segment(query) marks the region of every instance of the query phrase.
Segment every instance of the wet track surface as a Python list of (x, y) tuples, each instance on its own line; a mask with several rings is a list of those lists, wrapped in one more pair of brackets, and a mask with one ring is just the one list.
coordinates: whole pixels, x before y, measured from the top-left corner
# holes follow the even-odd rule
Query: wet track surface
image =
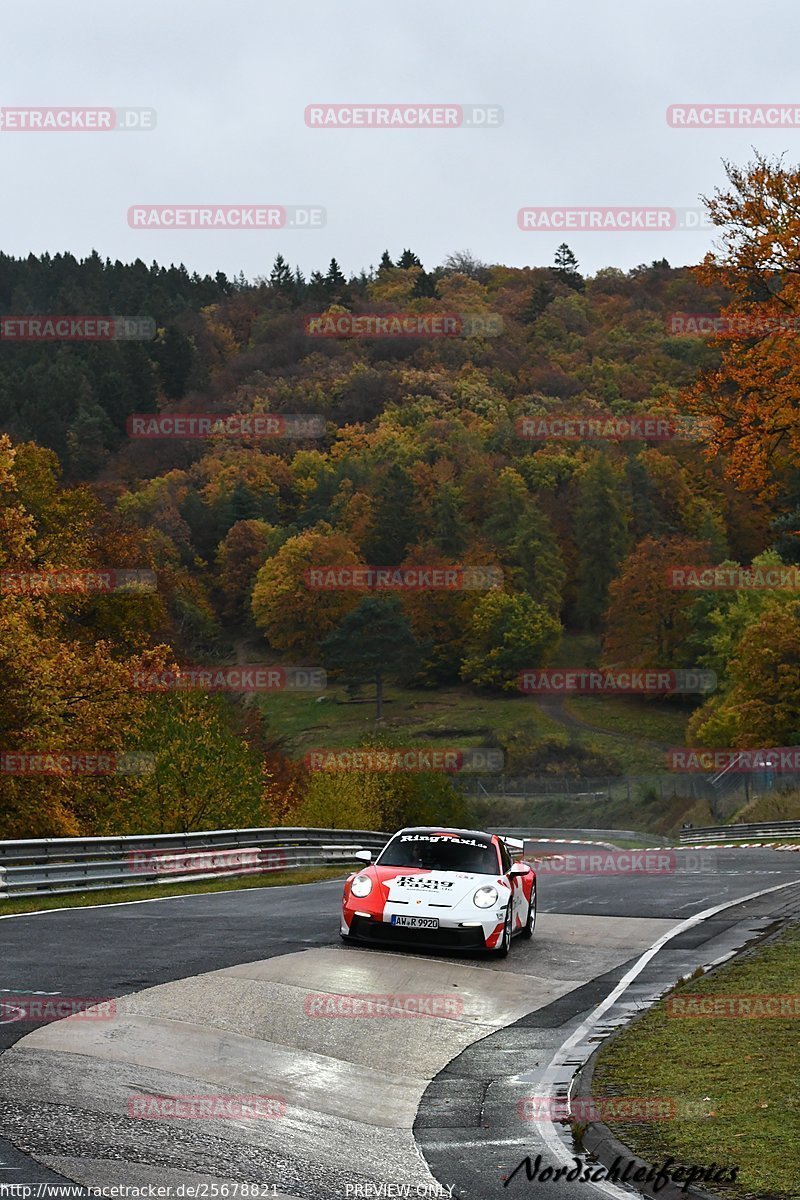
[[(275, 1184), (279, 1193), (329, 1200), (361, 1181), (440, 1182), (476, 1199), (491, 1195), (531, 1131), (508, 1127), (524, 1074), (535, 1070), (576, 1021), (612, 988), (634, 958), (677, 923), (706, 908), (798, 879), (799, 855), (766, 849), (679, 851), (662, 874), (585, 874), (587, 847), (556, 843), (535, 850), (567, 856), (539, 866), (539, 926), (532, 942), (515, 939), (509, 959), (408, 954), (341, 947), (337, 934), (339, 882), (188, 897), (85, 910), (63, 910), (0, 921), (3, 968), (1, 1000), (38, 991), (70, 996), (123, 997), (114, 1022), (61, 1022), (38, 1029), (24, 1021), (0, 1024), (0, 1080), (6, 1141), (0, 1151), (14, 1181), (55, 1179), (49, 1168), (81, 1183), (244, 1179)], [(131, 1095), (203, 1093), (281, 1093), (288, 1111), (284, 1121), (172, 1122), (166, 1138), (155, 1122), (129, 1120), (124, 1100)], [(305, 994), (454, 992), (463, 998), (459, 1020), (314, 1022), (302, 1009)], [(663, 950), (648, 970), (672, 979), (747, 922), (754, 932), (799, 894), (791, 888), (688, 931)]]

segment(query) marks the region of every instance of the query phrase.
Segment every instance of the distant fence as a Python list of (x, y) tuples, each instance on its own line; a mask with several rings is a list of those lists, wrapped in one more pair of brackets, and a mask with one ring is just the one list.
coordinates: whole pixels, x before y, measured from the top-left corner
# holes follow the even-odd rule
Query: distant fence
[(358, 848), (379, 852), (391, 835), (373, 831), (281, 827), (162, 835), (0, 841), (0, 899), (18, 897), (172, 883), (271, 872), (305, 866), (324, 866), (351, 863)]
[(680, 831), (680, 842), (687, 844), (698, 844), (709, 841), (751, 841), (770, 840), (778, 838), (792, 838), (800, 840), (800, 821), (774, 821), (776, 822), (756, 823), (692, 828)]
[(703, 800), (708, 803), (715, 818), (723, 819), (757, 796), (800, 790), (800, 773), (777, 772), (768, 770), (749, 772), (728, 770), (717, 774), (669, 772), (611, 777), (569, 777), (556, 775), (516, 777), (504, 776), (464, 776), (458, 782), (463, 793), (476, 799), (525, 799), (533, 801), (558, 800), (564, 803), (628, 801), (636, 804), (649, 796), (666, 801), (676, 798)]

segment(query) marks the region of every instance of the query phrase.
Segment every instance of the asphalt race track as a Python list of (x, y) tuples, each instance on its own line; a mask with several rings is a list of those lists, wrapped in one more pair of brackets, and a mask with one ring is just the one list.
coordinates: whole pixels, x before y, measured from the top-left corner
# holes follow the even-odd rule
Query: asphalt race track
[[(696, 850), (676, 852), (677, 870), (661, 875), (558, 874), (558, 860), (539, 870), (539, 919), (533, 941), (515, 939), (508, 960), (402, 953), (342, 946), (337, 935), (340, 882), (240, 891), (6, 918), (0, 921), (3, 967), (0, 995), (6, 1017), (0, 1029), (1, 1182), (61, 1182), (96, 1186), (241, 1182), (270, 1186), (268, 1194), (317, 1200), (374, 1195), (380, 1185), (407, 1185), (413, 1195), (435, 1195), (437, 1184), (471, 1200), (503, 1195), (566, 1197), (560, 1185), (530, 1185), (521, 1174), (506, 1191), (501, 1182), (525, 1155), (545, 1151), (546, 1130), (520, 1122), (517, 1107), (560, 1046), (652, 944), (698, 912), (800, 880), (800, 855), (768, 849)], [(721, 912), (666, 943), (605, 1019), (601, 1033), (695, 965), (719, 960), (800, 907), (800, 890), (792, 885)], [(137, 1098), (210, 1095), (275, 1097), (271, 1119), (156, 1119), (134, 1115)], [(314, 997), (391, 993), (446, 997), (441, 1014), (409, 1018), (315, 1016)], [(111, 1019), (71, 1018), (47, 1024), (10, 1020), (14, 993), (118, 999)], [(587, 847), (536, 844), (536, 852), (580, 852)], [(600, 1196), (603, 1188), (581, 1184), (581, 1195)]]

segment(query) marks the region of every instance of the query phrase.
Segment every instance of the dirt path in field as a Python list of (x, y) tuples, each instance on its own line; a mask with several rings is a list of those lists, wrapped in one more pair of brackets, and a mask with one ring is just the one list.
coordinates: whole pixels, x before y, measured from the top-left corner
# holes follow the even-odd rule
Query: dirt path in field
[(564, 726), (568, 732), (575, 734), (588, 731), (619, 740), (632, 741), (643, 748), (664, 752), (671, 748), (671, 744), (640, 736), (633, 738), (631, 734), (610, 729), (588, 722), (568, 712), (564, 696), (544, 696), (535, 698), (540, 711), (551, 720)]

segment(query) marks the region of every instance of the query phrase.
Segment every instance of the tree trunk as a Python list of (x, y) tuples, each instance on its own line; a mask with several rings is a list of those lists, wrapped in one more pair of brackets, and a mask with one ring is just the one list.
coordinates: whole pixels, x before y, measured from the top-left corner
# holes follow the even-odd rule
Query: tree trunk
[(383, 679), (381, 674), (377, 674), (376, 679), (376, 720), (381, 720), (383, 715)]

